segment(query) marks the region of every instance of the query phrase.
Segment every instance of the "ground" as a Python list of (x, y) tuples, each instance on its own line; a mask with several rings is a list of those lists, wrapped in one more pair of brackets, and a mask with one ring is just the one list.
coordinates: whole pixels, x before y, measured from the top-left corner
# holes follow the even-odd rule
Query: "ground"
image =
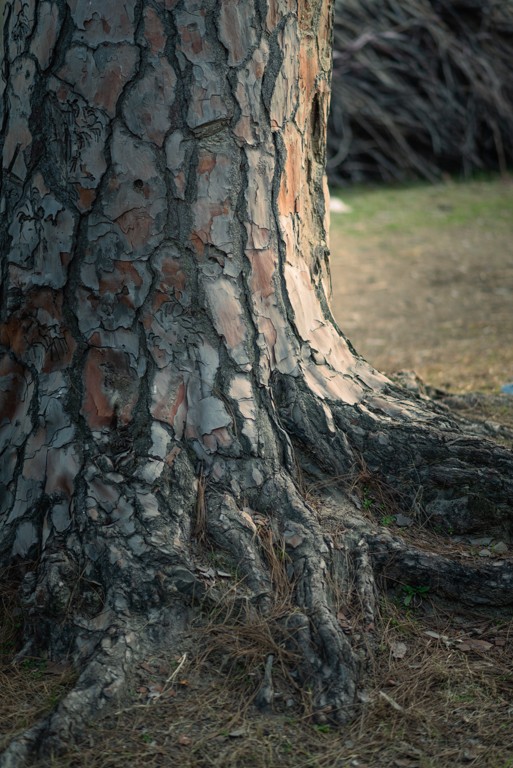
[[(294, 669), (294, 657), (284, 649), (285, 638), (280, 635), (280, 603), (270, 618), (243, 625), (224, 609), (203, 611), (188, 634), (180, 638), (175, 647), (138, 665), (129, 696), (87, 729), (83, 741), (63, 755), (39, 764), (56, 768), (111, 768), (129, 765), (233, 768), (243, 766), (258, 768), (298, 767), (436, 768), (459, 765), (499, 768), (513, 767), (513, 626), (510, 615), (481, 614), (438, 602), (422, 586), (396, 583), (382, 600), (378, 646), (372, 650), (367, 690), (362, 692), (359, 716), (343, 733), (326, 724), (310, 721), (308, 690), (300, 690), (286, 670)], [(431, 386), (461, 395), (452, 403), (488, 420), (513, 423), (513, 398), (498, 394), (501, 385), (513, 379), (513, 312), (513, 186), (502, 180), (392, 189), (348, 190), (337, 193), (353, 211), (332, 216), (332, 259), (334, 307), (337, 320), (363, 354), (382, 370), (413, 369)], [(73, 682), (73, 671), (35, 657), (14, 668), (11, 663), (20, 636), (16, 588), (6, 578), (0, 596), (0, 720), (4, 725), (0, 745), (52, 707)], [(433, 533), (398, 527), (394, 512), (371, 492), (359, 500), (366, 515), (423, 548), (448, 549), (456, 559), (479, 558), (488, 548), (492, 562), (501, 557), (484, 538), (433, 541)], [(230, 591), (230, 563), (206, 552), (203, 578), (219, 590)], [(261, 712), (252, 704), (273, 655), (274, 712)], [(340, 613), (341, 625), (347, 633), (360, 632)], [(315, 488), (307, 488), (312, 503), (319, 503)], [(485, 396), (469, 396), (478, 390)]]
[(351, 209), (350, 213), (332, 213), (331, 228), (333, 303), (336, 318), (359, 352), (381, 370), (414, 369), (422, 379), (432, 385), (455, 392), (498, 392), (505, 381), (513, 381), (513, 222), (513, 180), (494, 180), (376, 189), (355, 188), (333, 191), (333, 196), (342, 199)]

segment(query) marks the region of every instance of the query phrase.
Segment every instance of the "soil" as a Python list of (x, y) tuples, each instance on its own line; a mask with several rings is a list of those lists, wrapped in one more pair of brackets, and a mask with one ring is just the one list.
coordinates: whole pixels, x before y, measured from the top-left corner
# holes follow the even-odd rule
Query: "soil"
[(332, 192), (332, 198), (343, 199), (350, 212), (331, 214), (332, 283), (333, 287), (332, 307), (340, 327), (363, 356), (379, 369), (389, 373), (403, 369), (412, 369), (428, 384), (454, 393), (471, 392), (499, 393), (502, 386), (513, 381), (513, 186), (511, 178), (497, 178), (461, 183), (384, 188), (354, 188)]

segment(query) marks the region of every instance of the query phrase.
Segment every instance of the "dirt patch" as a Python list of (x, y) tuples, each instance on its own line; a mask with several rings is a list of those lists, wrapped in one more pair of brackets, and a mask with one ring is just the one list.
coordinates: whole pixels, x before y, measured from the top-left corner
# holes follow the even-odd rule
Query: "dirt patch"
[(331, 242), (332, 257), (333, 309), (337, 322), (361, 354), (379, 369), (388, 373), (402, 369), (414, 369), (425, 382), (452, 392), (499, 392), (502, 385), (513, 380), (513, 185), (509, 179), (370, 189), (350, 189), (334, 194), (351, 207), (350, 213), (332, 213)]
[[(498, 618), (434, 607), (428, 596), (418, 591), (410, 602), (404, 585), (398, 585), (396, 597), (383, 603), (380, 645), (373, 656), (368, 688), (362, 692), (359, 717), (344, 730), (313, 722), (299, 702), (309, 691), (296, 692), (275, 676), (275, 701), (269, 712), (258, 711), (253, 702), (264, 675), (267, 650), (256, 643), (240, 644), (234, 653), (235, 634), (225, 652), (205, 656), (204, 634), (191, 634), (169, 655), (148, 658), (139, 665), (130, 696), (85, 730), (84, 738), (64, 755), (36, 763), (41, 768), (121, 768), (127, 765), (161, 766), (178, 765), (187, 768), (278, 768), (339, 768), (343, 766), (358, 768), (438, 768), (457, 764), (493, 768), (509, 765), (513, 735), (512, 704), (511, 625)], [(359, 631), (347, 621), (344, 628), (348, 633)]]

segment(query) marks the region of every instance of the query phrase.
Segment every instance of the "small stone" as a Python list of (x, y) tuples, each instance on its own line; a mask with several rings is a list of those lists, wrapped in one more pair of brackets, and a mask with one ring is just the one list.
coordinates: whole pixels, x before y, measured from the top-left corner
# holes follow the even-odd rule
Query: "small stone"
[(492, 551), (496, 554), (504, 554), (508, 552), (508, 545), (504, 542), (501, 541), (492, 546)]
[(473, 546), (483, 546), (485, 547), (492, 543), (493, 538), (491, 537), (482, 537), (480, 538), (471, 538), (469, 539), (469, 543)]
[(334, 213), (352, 213), (352, 208), (341, 200), (335, 197), (331, 197), (329, 207), (330, 205), (330, 211)]
[(229, 732), (228, 736), (233, 739), (242, 737), (246, 734), (245, 728), (240, 728)]
[(413, 525), (414, 521), (410, 518), (401, 514), (397, 514), (395, 517), (395, 521), (398, 527), (408, 527), (412, 525)]
[(295, 532), (295, 531), (287, 530), (284, 533), (283, 538), (286, 545), (295, 549), (303, 543), (304, 538)]
[(480, 557), (486, 558), (491, 557), (491, 551), (488, 549), (483, 549), (478, 553)]

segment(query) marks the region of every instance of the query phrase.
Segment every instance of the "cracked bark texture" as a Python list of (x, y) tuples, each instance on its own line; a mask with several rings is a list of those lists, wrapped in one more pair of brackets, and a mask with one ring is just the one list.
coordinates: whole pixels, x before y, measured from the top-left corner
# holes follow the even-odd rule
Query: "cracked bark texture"
[[(196, 573), (199, 512), (205, 519), (202, 534), (230, 553), (245, 577), (244, 589), (259, 610), (268, 610), (274, 585), (259, 533), (261, 517), (286, 546), (292, 603), (290, 629), (305, 658), (303, 675), (312, 682), (317, 712), (342, 721), (350, 715), (357, 694), (361, 657), (336, 620), (336, 601), (357, 602), (369, 626), (374, 619), (374, 568), (427, 573), (441, 564), (380, 535), (341, 504), (337, 520), (346, 527), (342, 557), (331, 531), (300, 493), (300, 470), (317, 477), (348, 477), (362, 461), (419, 517), (463, 531), (493, 529), (512, 536), (512, 452), (468, 435), (468, 427), (425, 399), (398, 389), (359, 357), (335, 325), (329, 310), (328, 215), (324, 162), (331, 65), (331, 17), (325, 0), (124, 0), (8, 0), (4, 3), (1, 111), (3, 162), (1, 243), (0, 392), (0, 563), (17, 566), (21, 574), (27, 652), (72, 659), (82, 673), (75, 688), (48, 718), (14, 741), (0, 762), (2, 766), (22, 765), (32, 755), (55, 749), (122, 688), (132, 662), (153, 645), (170, 644), (186, 623), (191, 602), (208, 598)], [(464, 568), (448, 591), (456, 599), (476, 588), (479, 602), (497, 602), (511, 604), (511, 568), (506, 564), (480, 579), (486, 569)]]

